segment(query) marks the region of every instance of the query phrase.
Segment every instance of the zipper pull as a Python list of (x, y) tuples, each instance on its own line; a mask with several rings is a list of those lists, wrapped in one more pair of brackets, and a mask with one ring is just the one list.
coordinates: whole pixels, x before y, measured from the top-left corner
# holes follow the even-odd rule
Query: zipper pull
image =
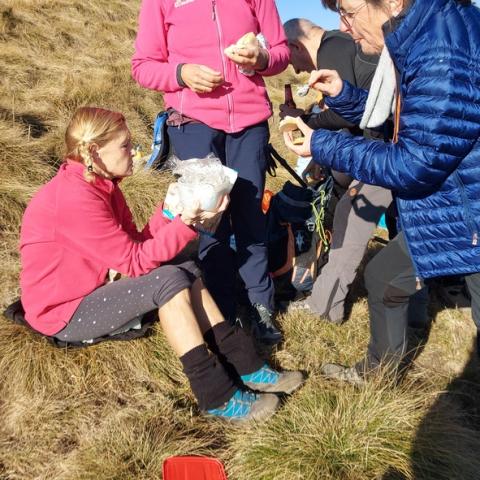
[(478, 235), (476, 231), (473, 235), (472, 240), (472, 245), (476, 246), (478, 243)]
[(216, 0), (212, 0), (212, 20), (216, 21)]
[(416, 289), (417, 291), (421, 290), (422, 286), (421, 288), (421, 280), (417, 275), (416, 280)]

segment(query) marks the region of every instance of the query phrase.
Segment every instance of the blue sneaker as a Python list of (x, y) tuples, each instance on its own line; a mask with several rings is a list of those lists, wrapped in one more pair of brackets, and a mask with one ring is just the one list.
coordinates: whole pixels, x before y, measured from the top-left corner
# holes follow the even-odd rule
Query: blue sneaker
[(241, 376), (243, 383), (252, 390), (271, 393), (281, 393), (288, 394), (292, 393), (300, 387), (304, 382), (304, 377), (302, 373), (298, 371), (280, 372), (275, 371), (266, 364), (262, 368), (250, 374)]
[(207, 410), (207, 414), (229, 420), (234, 421), (263, 420), (271, 416), (278, 408), (280, 401), (276, 395), (270, 394), (258, 394), (238, 389), (226, 404), (219, 408)]

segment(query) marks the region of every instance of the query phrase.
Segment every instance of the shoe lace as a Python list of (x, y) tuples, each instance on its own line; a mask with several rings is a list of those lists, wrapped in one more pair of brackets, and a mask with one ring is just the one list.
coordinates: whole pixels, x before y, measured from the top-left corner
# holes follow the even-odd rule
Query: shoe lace
[(223, 408), (221, 408), (210, 410), (210, 413), (219, 414), (226, 417), (242, 417), (246, 415), (251, 411), (252, 405), (256, 400), (257, 396), (254, 393), (238, 389), (226, 404)]
[(279, 373), (266, 365), (263, 366), (263, 367), (249, 375), (245, 375), (241, 377), (243, 381), (254, 383), (267, 383), (274, 384), (278, 381)]
[(255, 309), (258, 314), (258, 319), (257, 317), (258, 322), (262, 324), (266, 327), (269, 328), (273, 328), (272, 316), (273, 316), (271, 312), (264, 306), (260, 304), (254, 304)]

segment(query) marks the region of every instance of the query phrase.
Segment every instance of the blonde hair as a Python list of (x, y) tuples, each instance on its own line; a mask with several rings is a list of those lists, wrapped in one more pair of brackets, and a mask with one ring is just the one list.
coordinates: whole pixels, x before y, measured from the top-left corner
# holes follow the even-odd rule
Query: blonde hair
[(89, 148), (95, 143), (100, 148), (110, 141), (118, 132), (126, 127), (125, 117), (121, 113), (95, 107), (80, 107), (74, 114), (66, 130), (65, 137), (66, 153), (65, 158), (82, 163), (87, 167), (84, 173), (85, 179), (90, 182), (94, 180), (96, 175), (93, 169), (94, 162)]

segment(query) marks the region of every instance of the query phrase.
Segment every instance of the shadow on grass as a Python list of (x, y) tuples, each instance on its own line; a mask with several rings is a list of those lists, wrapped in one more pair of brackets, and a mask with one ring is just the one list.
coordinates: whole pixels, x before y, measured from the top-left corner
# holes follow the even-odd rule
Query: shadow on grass
[(39, 138), (48, 132), (48, 125), (38, 116), (26, 113), (17, 113), (13, 114), (10, 110), (0, 107), (0, 119), (6, 120), (10, 119), (17, 123), (21, 124), (25, 129), (26, 133), (29, 137), (34, 138)]
[(472, 349), (472, 354), (461, 375), (450, 382), (444, 390), (437, 398), (419, 425), (411, 448), (411, 462), (412, 476), (407, 477), (392, 467), (385, 472), (380, 480), (478, 480), (480, 476), (480, 463), (478, 456), (480, 444), (480, 362), (475, 345)]

